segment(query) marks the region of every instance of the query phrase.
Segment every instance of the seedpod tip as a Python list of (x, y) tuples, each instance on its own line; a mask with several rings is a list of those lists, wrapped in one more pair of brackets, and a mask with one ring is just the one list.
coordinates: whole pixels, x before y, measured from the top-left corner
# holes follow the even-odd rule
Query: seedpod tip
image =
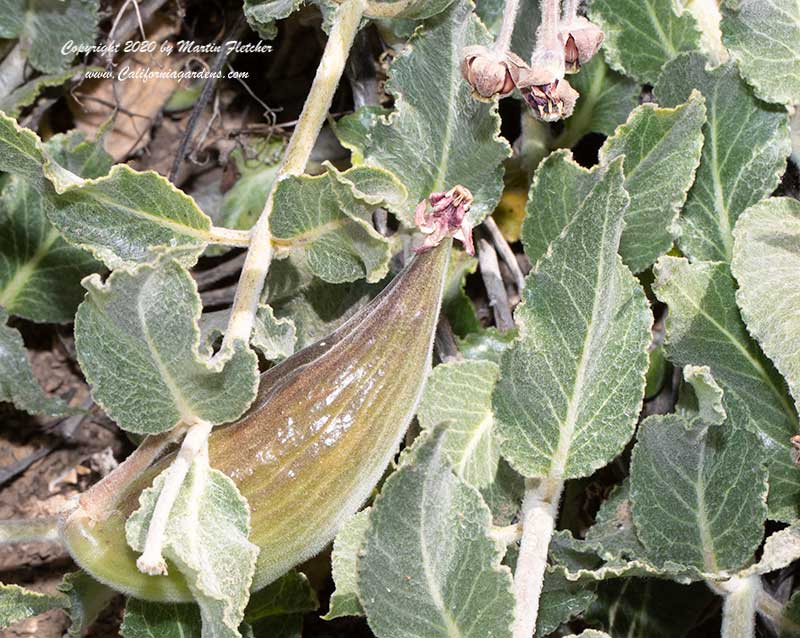
[[(209, 440), (209, 463), (232, 478), (251, 508), (251, 541), (261, 548), (251, 589), (259, 590), (296, 565), (318, 553), (333, 538), (341, 525), (363, 504), (399, 448), (400, 441), (415, 412), (431, 365), (432, 347), (446, 277), (451, 239), (416, 257), (370, 303), (329, 336), (299, 352), (262, 374), (258, 395), (249, 411), (237, 422), (214, 429)], [(137, 554), (126, 544), (124, 522), (139, 505), (139, 495), (172, 460), (171, 453), (150, 466), (147, 449), (127, 465), (131, 480), (110, 475), (91, 489), (61, 524), (62, 537), (75, 560), (98, 581), (138, 598), (156, 601), (189, 601), (193, 599), (179, 571), (170, 564), (168, 576), (147, 576), (136, 569)]]

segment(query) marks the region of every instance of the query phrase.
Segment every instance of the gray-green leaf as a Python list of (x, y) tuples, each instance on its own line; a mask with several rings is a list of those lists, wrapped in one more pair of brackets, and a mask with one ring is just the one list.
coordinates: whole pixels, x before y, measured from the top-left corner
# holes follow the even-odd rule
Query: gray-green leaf
[(326, 174), (319, 176), (290, 176), (280, 182), (274, 195), (274, 210), (269, 223), (274, 243), (300, 256), (314, 275), (330, 283), (341, 283), (366, 277), (369, 282), (379, 281), (387, 274), (390, 255), (389, 242), (375, 230), (371, 223), (372, 212), (380, 203), (401, 201), (405, 199), (403, 186), (389, 172), (359, 166), (341, 174), (328, 164)]
[(46, 149), (35, 133), (18, 125), (15, 120), (0, 113), (0, 170), (9, 172), (24, 179), (30, 187), (47, 196), (52, 202), (47, 215), (67, 241), (92, 253), (112, 268), (150, 261), (166, 249), (171, 250), (174, 257), (187, 266), (192, 265), (212, 238), (211, 221), (198, 207), (192, 199), (155, 172), (137, 172), (125, 165), (115, 165), (109, 174), (93, 179), (82, 179), (71, 164), (50, 148)]
[(149, 602), (129, 597), (126, 607), (122, 625), (120, 631), (123, 638), (199, 638), (201, 634), (201, 621), (198, 607), (192, 604), (162, 603)]
[(724, 393), (723, 404), (730, 423), (736, 428), (748, 429), (758, 435), (765, 448), (770, 476), (769, 517), (784, 520), (794, 520), (797, 516), (800, 493), (800, 472), (792, 460), (790, 439), (797, 431), (797, 416), (785, 389), (784, 381), (749, 336), (736, 307), (734, 281), (726, 264), (702, 262), (691, 264), (684, 258), (662, 257), (655, 266), (656, 278), (654, 290), (659, 299), (669, 306), (666, 328), (667, 334), (665, 345), (668, 356), (675, 365), (707, 365)]
[(790, 150), (788, 119), (785, 109), (759, 101), (740, 77), (735, 64), (729, 63), (712, 70), (706, 69), (706, 59), (700, 54), (681, 56), (666, 66), (654, 89), (658, 104), (673, 106), (685, 101), (694, 90), (699, 89), (705, 97), (708, 119), (703, 128), (704, 142), (701, 160), (679, 224), (681, 233), (677, 241), (683, 253), (693, 259), (731, 261), (733, 241), (732, 231), (739, 214), (775, 189), (784, 170)]
[[(13, 174), (8, 179), (0, 199), (0, 305), (11, 313), (34, 321), (63, 323), (72, 321), (76, 309), (83, 297), (84, 291), (80, 284), (82, 278), (99, 269), (100, 265), (87, 253), (68, 244), (48, 219), (48, 214), (54, 207), (54, 194), (47, 189), (38, 190), (27, 181)], [(111, 164), (111, 159), (98, 144), (85, 142), (80, 134), (56, 135), (46, 143), (46, 150), (83, 177), (96, 177), (107, 172)]]
[(287, 17), (299, 8), (304, 0), (245, 0), (243, 10), (249, 25), (264, 39), (273, 39), (277, 34), (276, 21)]
[(790, 198), (775, 198), (765, 200), (749, 209), (739, 218), (734, 233), (734, 254), (731, 266), (739, 285), (736, 298), (749, 331), (757, 340), (787, 381), (796, 405), (800, 406), (800, 287), (800, 202)]
[(599, 153), (600, 163), (607, 163), (620, 156), (624, 156), (625, 189), (632, 199), (625, 217), (625, 226), (620, 243), (620, 253), (626, 265), (636, 274), (646, 268), (672, 247), (674, 227), (699, 163), (703, 141), (701, 129), (706, 119), (704, 99), (698, 92), (693, 92), (687, 102), (672, 109), (645, 104), (637, 108), (612, 137), (608, 138)]
[(358, 555), (363, 545), (369, 523), (369, 509), (365, 509), (354, 516), (342, 527), (335, 538), (331, 560), (332, 564), (332, 573), (336, 588), (330, 599), (329, 612), (322, 618), (329, 620), (345, 616), (364, 616), (364, 611), (360, 601), (357, 575)]
[(616, 254), (628, 198), (623, 187), (622, 159), (617, 159), (596, 177), (597, 171), (589, 176), (597, 181), (560, 238), (554, 241), (527, 280), (517, 318), (522, 327), (520, 340), (503, 354), (500, 378), (493, 395), (502, 455), (524, 476), (568, 478), (588, 475), (614, 457), (632, 436), (643, 395), (652, 317), (643, 290)]
[(63, 609), (69, 607), (69, 602), (65, 595), (49, 595), (31, 591), (16, 585), (0, 583), (0, 629), (8, 627), (17, 622), (53, 609)]
[(72, 412), (60, 398), (47, 396), (34, 376), (20, 333), (14, 328), (7, 325), (8, 313), (0, 306), (0, 401), (12, 402), (17, 408), (32, 414), (47, 414), (53, 416), (61, 416)]
[(605, 34), (604, 50), (606, 59), (612, 67), (643, 83), (654, 83), (664, 65), (681, 53), (698, 50), (700, 45), (700, 33), (694, 16), (685, 10), (680, 13), (677, 4), (671, 0), (592, 0), (589, 9), (589, 17), (602, 28)]
[(755, 89), (757, 94), (766, 101), (793, 104), (800, 103), (800, 4), (795, 0), (723, 0), (720, 7), (723, 14), (721, 25), (724, 42), (739, 65), (742, 74)]
[(395, 96), (396, 110), (387, 118), (378, 119), (367, 137), (360, 140), (365, 146), (360, 150), (366, 164), (381, 167), (404, 177), (409, 197), (403, 205), (390, 207), (410, 226), (416, 204), (433, 192), (446, 190), (458, 184), (467, 187), (475, 197), (470, 219), (477, 222), (491, 212), (498, 201), (503, 187), (501, 162), (509, 153), (508, 144), (499, 137), (499, 118), (496, 104), (488, 104), (474, 100), (459, 71), (461, 49), (468, 45), (489, 43), (487, 31), (471, 10), (471, 3), (460, 0), (430, 21), (410, 39), (408, 49), (392, 65), (386, 88)]
[(91, 46), (95, 42), (99, 3), (95, 0), (71, 0), (67, 2), (60, 0), (0, 0), (0, 38), (19, 38), (30, 62), (36, 69), (51, 74), (65, 69), (74, 57), (74, 53), (62, 53), (62, 47), (71, 40), (77, 46)]
[(638, 83), (612, 70), (605, 61), (602, 55), (596, 55), (587, 64), (582, 67), (580, 73), (570, 76), (569, 81), (572, 86), (580, 95), (572, 115), (564, 121), (564, 129), (552, 144), (556, 147), (573, 147), (584, 135), (594, 132), (609, 136), (613, 135), (616, 128), (626, 120), (630, 112), (636, 105), (641, 89)]
[(200, 334), (197, 324), (202, 310), (194, 279), (173, 259), (165, 258), (156, 263), (143, 265), (133, 271), (117, 270), (103, 283), (96, 274), (83, 281), (88, 293), (76, 316), (75, 332), (79, 363), (91, 386), (94, 399), (126, 430), (139, 433), (154, 433), (169, 430), (181, 422), (192, 423), (198, 418), (217, 424), (233, 421), (243, 413), (255, 396), (258, 378), (256, 355), (240, 341), (230, 351), (213, 363), (200, 354)]
[(370, 627), (379, 638), (453, 638), (498, 638), (511, 636), (513, 600), (510, 570), (500, 565), (501, 555), (497, 546), (489, 537), (491, 514), (478, 493), (455, 475), (446, 461), (442, 427), (431, 433), (423, 433), (399, 470), (387, 480), (370, 513), (365, 543), (358, 564), (358, 580)]
[[(165, 534), (163, 552), (170, 569), (177, 568), (185, 578), (188, 586), (200, 608), (203, 638), (240, 638), (239, 626), (243, 619), (259, 548), (249, 542), (250, 520), (248, 504), (231, 479), (220, 471), (210, 468), (207, 457), (201, 455), (195, 459), (183, 483), (170, 513)], [(135, 551), (142, 551), (154, 508), (170, 467), (155, 479), (152, 486), (140, 494), (140, 508), (130, 516), (126, 524), (127, 541)]]
[(279, 141), (260, 139), (251, 144), (250, 150), (236, 149), (230, 154), (229, 161), (234, 165), (239, 177), (234, 185), (226, 192), (222, 201), (219, 224), (227, 228), (248, 230), (255, 224), (263, 209), (269, 192), (277, 175), (284, 144)]
[(497, 472), (499, 457), (499, 447), (496, 440), (491, 402), (493, 390), (499, 374), (499, 367), (491, 361), (462, 361), (437, 365), (428, 379), (418, 411), (419, 424), (425, 429), (432, 429), (445, 422), (444, 447), (448, 460), (459, 477), (475, 487), (483, 487), (492, 483)]
[(669, 561), (694, 567), (709, 574), (736, 571), (751, 559), (763, 536), (763, 526), (766, 515), (767, 473), (764, 466), (762, 447), (755, 434), (728, 424), (711, 426), (698, 421), (690, 423), (678, 415), (651, 416), (640, 425), (631, 461), (631, 501), (636, 532), (652, 558), (659, 563)]

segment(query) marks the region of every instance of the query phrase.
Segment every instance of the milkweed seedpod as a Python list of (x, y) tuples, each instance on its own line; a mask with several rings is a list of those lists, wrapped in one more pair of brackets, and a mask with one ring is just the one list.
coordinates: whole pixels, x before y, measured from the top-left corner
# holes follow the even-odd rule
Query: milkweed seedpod
[(503, 97), (511, 93), (514, 88), (514, 83), (504, 54), (498, 54), (483, 46), (475, 45), (464, 48), (462, 55), (461, 70), (462, 75), (472, 88), (472, 93), (475, 98), (482, 101), (489, 101), (495, 97)]
[(475, 254), (472, 236), (472, 227), (467, 217), (473, 198), (471, 192), (465, 187), (458, 185), (446, 192), (432, 193), (427, 200), (420, 202), (415, 210), (414, 221), (419, 230), (426, 235), (424, 242), (414, 250), (418, 253), (424, 252), (438, 245), (447, 237), (452, 237), (462, 242), (466, 251), (470, 256)]
[(604, 33), (600, 28), (583, 16), (575, 16), (567, 23), (561, 23), (559, 30), (559, 39), (564, 43), (565, 61), (565, 73), (575, 73), (595, 55), (604, 41)]
[[(431, 363), (432, 346), (446, 274), (451, 241), (447, 239), (435, 248), (419, 255), (369, 304), (327, 338), (299, 352), (262, 375), (258, 395), (249, 412), (237, 422), (215, 429), (208, 440), (210, 464), (230, 476), (251, 507), (251, 541), (260, 548), (252, 589), (262, 588), (294, 566), (317, 553), (333, 538), (341, 524), (362, 505), (396, 453), (405, 430), (415, 412)], [(97, 580), (138, 598), (157, 601), (189, 601), (192, 597), (178, 569), (170, 566), (168, 575), (148, 576), (136, 569), (137, 554), (126, 544), (125, 521), (139, 506), (139, 495), (171, 461), (171, 454), (123, 485), (105, 479), (82, 497), (80, 506), (68, 515), (61, 526), (62, 536), (73, 558)]]

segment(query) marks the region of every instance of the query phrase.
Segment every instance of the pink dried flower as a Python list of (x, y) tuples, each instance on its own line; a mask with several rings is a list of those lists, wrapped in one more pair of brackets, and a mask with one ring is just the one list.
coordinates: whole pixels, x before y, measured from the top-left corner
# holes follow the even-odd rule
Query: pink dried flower
[(604, 32), (596, 25), (583, 16), (575, 16), (568, 22), (559, 24), (559, 39), (564, 45), (566, 73), (577, 73), (583, 65), (587, 63), (598, 51), (604, 39)]
[(419, 230), (426, 235), (422, 244), (414, 250), (418, 253), (424, 252), (440, 244), (445, 237), (452, 237), (462, 242), (467, 253), (471, 255), (475, 254), (472, 238), (472, 227), (467, 217), (473, 198), (471, 192), (465, 187), (458, 185), (448, 191), (431, 193), (427, 200), (422, 200), (415, 209), (414, 221)]

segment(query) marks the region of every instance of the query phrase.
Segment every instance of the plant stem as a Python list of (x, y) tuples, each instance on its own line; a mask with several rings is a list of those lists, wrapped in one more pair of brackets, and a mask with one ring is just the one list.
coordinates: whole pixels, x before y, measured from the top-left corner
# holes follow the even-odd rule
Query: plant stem
[(560, 0), (541, 0), (541, 22), (538, 30), (536, 50), (557, 50), (562, 48), (558, 41), (557, 35), (560, 16)]
[(762, 589), (760, 576), (753, 575), (744, 578), (734, 577), (724, 583), (723, 587), (726, 592), (723, 608), (721, 638), (755, 638), (755, 616), (757, 605)]
[(580, 0), (565, 0), (563, 15), (563, 21), (568, 24), (574, 21), (577, 16), (578, 10), (580, 4)]
[(16, 519), (0, 521), (0, 545), (13, 543), (26, 542), (60, 542), (57, 524), (59, 519), (55, 518), (39, 518), (35, 519)]
[(519, 8), (519, 0), (507, 0), (504, 4), (504, 9), (501, 28), (496, 41), (493, 46), (493, 51), (497, 53), (503, 54), (509, 49)]
[(199, 421), (189, 428), (178, 453), (167, 470), (163, 486), (157, 500), (148, 528), (144, 549), (137, 562), (137, 567), (144, 573), (152, 575), (167, 574), (167, 567), (162, 554), (164, 538), (170, 514), (185, 478), (194, 460), (207, 446), (207, 439), (213, 425), (206, 421)]
[(555, 526), (559, 503), (564, 484), (562, 479), (526, 479), (524, 496), (521, 515), (522, 535), (514, 580), (515, 608), (513, 631), (513, 638), (531, 638), (535, 630), (539, 603), (547, 560), (548, 549)]
[(224, 335), (222, 346), (218, 354), (222, 356), (236, 340), (249, 341), (260, 296), (272, 256), (270, 221), (275, 192), (280, 181), (287, 176), (302, 173), (328, 112), (361, 20), (366, 4), (366, 0), (346, 0), (337, 7), (332, 28), (318, 69), (304, 107), (261, 215), (251, 231), (249, 249), (241, 273), (228, 325)]
[(232, 229), (216, 226), (212, 226), (209, 231), (209, 242), (223, 245), (241, 247), (249, 246), (251, 235), (250, 231)]

